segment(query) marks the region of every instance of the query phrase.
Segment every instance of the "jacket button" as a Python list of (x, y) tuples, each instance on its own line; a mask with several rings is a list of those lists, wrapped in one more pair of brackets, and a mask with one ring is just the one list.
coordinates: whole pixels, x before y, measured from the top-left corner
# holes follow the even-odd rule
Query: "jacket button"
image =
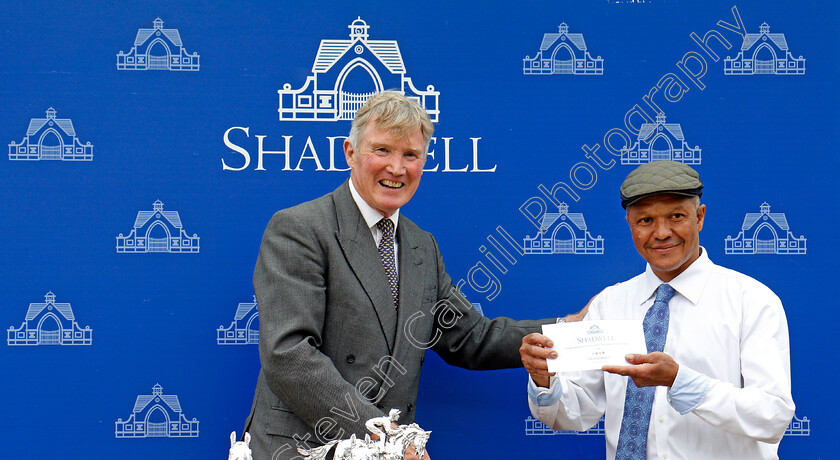
[(414, 406), (413, 403), (408, 403), (407, 407), (407, 411), (410, 412), (412, 411)]
[(356, 358), (355, 357), (353, 354), (348, 354), (346, 358), (347, 363), (354, 363)]
[(420, 359), (420, 365), (422, 366), (424, 363), (425, 359), (426, 358), (422, 357)]

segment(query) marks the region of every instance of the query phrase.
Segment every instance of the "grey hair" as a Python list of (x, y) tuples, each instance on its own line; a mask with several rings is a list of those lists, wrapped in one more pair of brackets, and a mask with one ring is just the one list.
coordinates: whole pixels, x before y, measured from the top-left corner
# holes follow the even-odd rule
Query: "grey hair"
[(434, 127), (426, 111), (419, 103), (397, 91), (384, 91), (370, 97), (366, 103), (357, 111), (352, 124), (348, 140), (354, 148), (358, 148), (358, 142), (363, 138), (367, 124), (372, 122), (378, 128), (388, 131), (400, 139), (410, 136), (419, 128), (423, 136), (424, 144), (424, 155), (428, 152), (429, 144), (434, 131)]
[(691, 200), (695, 207), (695, 209), (699, 209), (701, 202), (700, 197), (695, 195), (688, 198)]

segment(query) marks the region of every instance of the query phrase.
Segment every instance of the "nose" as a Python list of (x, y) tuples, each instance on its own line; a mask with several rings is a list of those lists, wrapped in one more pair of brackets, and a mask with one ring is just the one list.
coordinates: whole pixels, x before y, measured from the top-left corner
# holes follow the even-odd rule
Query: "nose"
[(661, 240), (666, 239), (671, 236), (672, 232), (669, 224), (666, 219), (658, 219), (655, 221), (655, 225), (653, 234), (654, 238)]
[(386, 169), (387, 172), (396, 176), (399, 176), (405, 173), (405, 168), (404, 161), (402, 155), (391, 155), (388, 162)]

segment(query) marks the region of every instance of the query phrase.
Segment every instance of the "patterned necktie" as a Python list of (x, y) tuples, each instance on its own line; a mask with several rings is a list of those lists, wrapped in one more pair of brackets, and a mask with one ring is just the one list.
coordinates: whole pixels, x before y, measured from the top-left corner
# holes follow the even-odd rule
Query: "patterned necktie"
[[(635, 385), (631, 378), (627, 378), (627, 385), (624, 409), (617, 447), (616, 460), (643, 460), (646, 456), (646, 445), (655, 391), (653, 386), (640, 388)], [(667, 284), (661, 284), (658, 288), (653, 306), (649, 308), (643, 321), (643, 327), (648, 353), (663, 351), (669, 323), (669, 311), (668, 302), (676, 291)]]
[(390, 288), (394, 302), (394, 308), (398, 307), (399, 294), (398, 289), (398, 278), (395, 261), (394, 248), (394, 225), (390, 218), (382, 218), (376, 225), (382, 232), (382, 237), (378, 247), (378, 251), (386, 272)]

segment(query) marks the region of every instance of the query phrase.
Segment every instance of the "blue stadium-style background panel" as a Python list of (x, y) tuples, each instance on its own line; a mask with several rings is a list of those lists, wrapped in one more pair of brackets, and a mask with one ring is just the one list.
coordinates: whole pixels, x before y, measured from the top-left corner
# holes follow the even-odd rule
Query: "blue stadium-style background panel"
[[(603, 287), (631, 277), (644, 268), (631, 243), (617, 195), (618, 186), (633, 165), (665, 157), (693, 164), (706, 184), (707, 220), (700, 239), (714, 261), (758, 278), (781, 296), (789, 318), (795, 419), (780, 445), (781, 458), (825, 459), (837, 451), (831, 437), (840, 427), (830, 383), (840, 379), (836, 365), (837, 291), (837, 193), (840, 59), (835, 30), (840, 17), (835, 2), (625, 0), (520, 2), (516, 6), (475, 1), (398, 4), (383, 2), (128, 2), (10, 2), (0, 4), (0, 95), (3, 101), (0, 137), (9, 149), (0, 159), (3, 218), (0, 222), (0, 322), (7, 340), (0, 348), (3, 458), (225, 458), (231, 430), (240, 431), (250, 406), (259, 365), (256, 346), (259, 318), (250, 280), (262, 233), (273, 212), (331, 191), (348, 176), (340, 147), (356, 108), (373, 92), (395, 88), (421, 100), (438, 123), (422, 187), (403, 212), (437, 237), (451, 275), (487, 316), (544, 317), (575, 312)], [(433, 432), (429, 449), (435, 459), (478, 458), (604, 458), (604, 442), (597, 429), (583, 435), (552, 432), (528, 417), (524, 371), (469, 372), (447, 366), (430, 352), (424, 370), (416, 421)]]

